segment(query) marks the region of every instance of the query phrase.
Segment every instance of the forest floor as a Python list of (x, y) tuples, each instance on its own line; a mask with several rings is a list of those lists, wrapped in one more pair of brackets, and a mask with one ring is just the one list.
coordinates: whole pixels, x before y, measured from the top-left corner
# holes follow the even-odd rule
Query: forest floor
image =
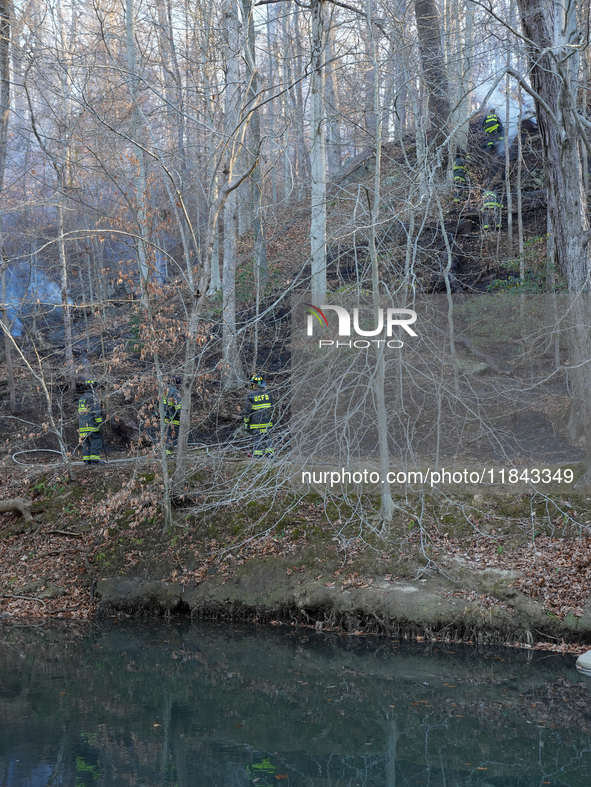
[(191, 614), (196, 616), (234, 618), (347, 633), (397, 635), (422, 640), (496, 643), (580, 654), (591, 644), (591, 604), (587, 598), (591, 580), (591, 499), (576, 494), (550, 512), (547, 502), (518, 491), (484, 499), (480, 496), (424, 497), (421, 527), (413, 520), (412, 503), (401, 507), (388, 533), (367, 525), (377, 501), (367, 497), (365, 537), (361, 539), (359, 514), (333, 503), (329, 505), (317, 494), (295, 495), (288, 488), (269, 499), (200, 516), (189, 507), (175, 511), (173, 528), (163, 535), (159, 502), (160, 487), (155, 463), (148, 458), (134, 470), (117, 465), (77, 469), (75, 482), (55, 468), (0, 468), (3, 499), (21, 497), (32, 501), (33, 522), (26, 523), (17, 513), (3, 515), (0, 536), (0, 622), (6, 625), (39, 624), (48, 619), (88, 619), (100, 615)]

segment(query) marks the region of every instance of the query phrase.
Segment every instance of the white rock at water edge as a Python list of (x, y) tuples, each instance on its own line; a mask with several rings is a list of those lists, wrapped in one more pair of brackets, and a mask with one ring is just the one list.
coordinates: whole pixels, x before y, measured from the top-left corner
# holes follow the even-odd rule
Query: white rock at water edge
[(591, 650), (579, 656), (576, 662), (576, 668), (588, 674), (591, 674)]

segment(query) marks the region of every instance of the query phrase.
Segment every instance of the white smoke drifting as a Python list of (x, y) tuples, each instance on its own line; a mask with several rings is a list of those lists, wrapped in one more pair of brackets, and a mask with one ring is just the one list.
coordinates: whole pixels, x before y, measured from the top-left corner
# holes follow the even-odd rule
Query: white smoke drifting
[(39, 268), (28, 263), (18, 263), (10, 266), (7, 272), (7, 314), (11, 327), (12, 336), (21, 336), (23, 332), (23, 321), (33, 316), (41, 321), (52, 322), (61, 318), (61, 294), (59, 286), (46, 276)]
[[(518, 131), (518, 126), (521, 103), (521, 122), (528, 120), (535, 120), (535, 106), (532, 98), (522, 90), (518, 91), (517, 87), (512, 82), (509, 95), (509, 113), (507, 117), (507, 99), (506, 88), (497, 86), (485, 104), (483, 102), (492, 85), (492, 78), (488, 83), (484, 82), (474, 89), (472, 95), (481, 108), (490, 111), (495, 111), (504, 127), (510, 147)], [(504, 142), (498, 145), (497, 153), (502, 156), (504, 152)]]

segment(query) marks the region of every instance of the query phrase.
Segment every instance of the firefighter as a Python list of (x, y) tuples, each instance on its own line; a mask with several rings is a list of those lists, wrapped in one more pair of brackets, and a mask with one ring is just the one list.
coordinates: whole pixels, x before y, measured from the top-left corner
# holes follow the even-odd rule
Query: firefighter
[(498, 142), (504, 142), (504, 128), (496, 112), (490, 111), (486, 116), (483, 122), (483, 128), (487, 142), (487, 149), (490, 153), (494, 153)]
[(83, 448), (83, 460), (85, 464), (90, 465), (104, 464), (100, 459), (100, 452), (103, 441), (101, 430), (101, 426), (103, 422), (103, 407), (96, 395), (95, 390), (97, 385), (95, 380), (89, 379), (83, 381), (82, 385), (84, 392), (78, 402), (79, 428), (79, 435)]
[(168, 455), (172, 454), (177, 445), (180, 422), (180, 416), (182, 396), (178, 388), (182, 383), (182, 378), (178, 376), (172, 376), (163, 397), (164, 413), (164, 419), (166, 430), (166, 451)]
[(269, 432), (273, 426), (272, 419), (273, 402), (271, 394), (266, 389), (266, 384), (261, 376), (254, 375), (249, 379), (250, 390), (248, 394), (244, 418), (244, 426), (248, 433), (254, 437), (253, 451), (248, 456), (253, 458), (265, 456), (269, 458), (273, 458), (273, 448), (270, 441)]
[(466, 158), (462, 152), (458, 152), (455, 157), (453, 167), (453, 176), (455, 189), (454, 192), (454, 203), (458, 204), (467, 200), (469, 187), (468, 174), (466, 163)]
[(484, 220), (483, 227), (484, 230), (490, 230), (493, 226), (497, 229), (500, 229), (501, 225), (501, 205), (498, 200), (497, 194), (492, 189), (484, 192), (483, 205)]

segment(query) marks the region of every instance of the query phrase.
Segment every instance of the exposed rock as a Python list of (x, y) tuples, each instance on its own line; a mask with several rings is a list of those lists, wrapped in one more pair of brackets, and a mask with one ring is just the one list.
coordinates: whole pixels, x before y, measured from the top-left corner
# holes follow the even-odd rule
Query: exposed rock
[(576, 667), (580, 670), (585, 672), (591, 675), (591, 650), (579, 656), (576, 662)]
[(42, 579), (40, 580), (30, 581), (18, 589), (17, 593), (20, 595), (25, 595), (34, 596), (40, 599), (46, 600), (58, 598), (66, 595), (66, 590), (57, 586), (51, 582)]
[(66, 595), (66, 590), (63, 588), (57, 586), (52, 583), (48, 583), (47, 587), (38, 594), (38, 598), (46, 600), (58, 598)]
[(474, 360), (468, 359), (458, 359), (458, 369), (466, 374), (472, 375), (476, 375), (486, 371), (490, 368), (488, 364), (484, 362), (479, 362)]

